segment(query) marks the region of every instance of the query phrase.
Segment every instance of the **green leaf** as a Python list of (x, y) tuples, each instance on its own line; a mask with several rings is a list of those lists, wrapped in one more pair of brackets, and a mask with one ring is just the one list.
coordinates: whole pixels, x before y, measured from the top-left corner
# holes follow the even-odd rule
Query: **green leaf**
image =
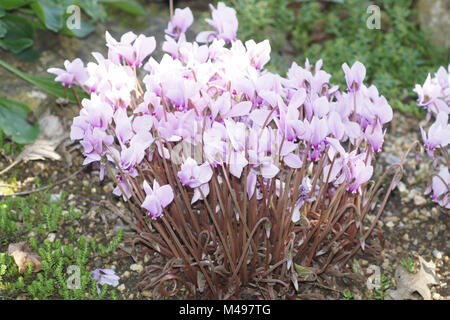
[(119, 8), (120, 9), (131, 14), (142, 16), (146, 15), (145, 9), (138, 3), (134, 1), (114, 0), (101, 0), (102, 3)]
[[(44, 91), (54, 96), (62, 98), (66, 98), (66, 94), (67, 92), (67, 97), (71, 103), (77, 103), (76, 97), (71, 89), (65, 91), (63, 86), (59, 83), (54, 81), (54, 77), (38, 77), (29, 75), (8, 64), (4, 61), (0, 59), (0, 65), (9, 71), (17, 75), (28, 82), (38, 87)], [(82, 89), (77, 88), (77, 93), (80, 99), (81, 100), (88, 97), (86, 93), (81, 90)]]
[(0, 47), (4, 49), (5, 50), (9, 50), (16, 54), (17, 54), (26, 49), (32, 46), (33, 42), (33, 40), (31, 39), (25, 38), (10, 40), (6, 40), (6, 36), (4, 40), (0, 40)]
[(0, 17), (3, 17), (5, 15), (5, 11), (4, 7), (0, 4)]
[(6, 35), (7, 31), (7, 29), (3, 22), (0, 19), (0, 38), (2, 38)]
[(33, 43), (34, 32), (34, 28), (32, 24), (29, 20), (24, 17), (16, 15), (10, 14), (5, 14), (5, 16), (1, 18), (2, 25), (6, 32), (4, 36), (0, 42), (0, 47), (6, 50), (10, 50), (14, 53), (18, 53), (30, 47)]
[(40, 129), (38, 123), (31, 124), (27, 121), (27, 117), (32, 110), (26, 105), (16, 101), (4, 98), (0, 98), (0, 127), (4, 132), (7, 135), (11, 136), (13, 141), (20, 144), (27, 144), (31, 143), (39, 137)]
[(18, 8), (27, 5), (33, 1), (34, 0), (2, 0), (1, 3), (4, 9), (9, 10), (17, 9)]
[(27, 49), (26, 49), (21, 52), (17, 54), (15, 54), (16, 57), (22, 61), (30, 62), (35, 61), (40, 58), (41, 55), (40, 52), (31, 47)]
[(30, 4), (37, 16), (45, 25), (48, 29), (52, 31), (57, 32), (63, 27), (64, 21), (63, 16), (64, 18), (64, 9), (61, 3), (53, 0), (38, 0)]
[(92, 21), (105, 21), (107, 15), (102, 5), (98, 3), (98, 0), (78, 0), (77, 2), (80, 6), (85, 12), (88, 15), (94, 20)]

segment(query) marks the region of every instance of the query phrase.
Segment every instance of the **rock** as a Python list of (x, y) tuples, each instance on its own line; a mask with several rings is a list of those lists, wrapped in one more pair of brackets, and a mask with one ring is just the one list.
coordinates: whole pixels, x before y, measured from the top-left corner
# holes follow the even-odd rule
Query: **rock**
[(143, 270), (143, 266), (140, 264), (133, 264), (130, 266), (130, 270), (134, 271), (138, 273), (142, 272)]
[(397, 156), (390, 154), (389, 153), (386, 157), (386, 162), (390, 165), (394, 164), (399, 163), (401, 162), (401, 158)]
[(53, 202), (59, 201), (61, 198), (61, 194), (51, 194), (50, 197), (50, 201)]
[(142, 296), (149, 298), (153, 297), (152, 296), (152, 292), (147, 290), (146, 290), (142, 292)]
[(389, 228), (393, 228), (395, 225), (392, 221), (388, 221), (386, 224), (387, 227)]
[(438, 249), (433, 249), (432, 253), (435, 258), (438, 259), (442, 259), (443, 254), (441, 254), (443, 253), (437, 250)]
[(409, 241), (410, 239), (408, 234), (406, 233), (405, 233), (402, 238), (404, 241)]
[(122, 276), (122, 277), (126, 279), (130, 277), (130, 275), (131, 275), (129, 271), (125, 271)]
[(402, 195), (407, 194), (408, 191), (407, 190), (406, 185), (402, 182), (400, 181), (397, 186), (397, 188)]
[(121, 292), (123, 292), (126, 288), (124, 284), (122, 284), (118, 286), (117, 289)]
[(52, 243), (55, 241), (56, 235), (55, 233), (49, 233), (46, 239), (47, 240)]
[(440, 300), (441, 296), (440, 294), (435, 292), (435, 293), (432, 294), (432, 299), (435, 300)]
[(419, 0), (418, 5), (418, 10), (421, 27), (430, 31), (431, 39), (436, 45), (445, 47), (446, 49), (450, 51), (450, 38), (448, 35), (448, 30), (450, 30), (450, 2), (447, 0)]
[(426, 199), (420, 195), (415, 195), (414, 198), (414, 204), (417, 206), (422, 206), (426, 204)]

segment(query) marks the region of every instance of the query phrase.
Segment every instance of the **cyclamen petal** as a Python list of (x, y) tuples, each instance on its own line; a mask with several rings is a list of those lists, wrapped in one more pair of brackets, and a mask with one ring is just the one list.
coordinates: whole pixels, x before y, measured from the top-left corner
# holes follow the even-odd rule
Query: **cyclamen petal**
[(174, 196), (173, 191), (170, 185), (160, 186), (155, 178), (152, 189), (146, 181), (144, 181), (143, 186), (144, 190), (146, 194), (146, 198), (142, 204), (141, 207), (147, 210), (149, 215), (154, 219), (160, 218), (163, 214), (163, 208), (167, 207), (173, 200)]
[(193, 15), (190, 9), (187, 7), (183, 9), (176, 8), (173, 15), (172, 19), (168, 24), (168, 28), (164, 31), (176, 39), (180, 38), (180, 35), (185, 33), (192, 24), (194, 19)]

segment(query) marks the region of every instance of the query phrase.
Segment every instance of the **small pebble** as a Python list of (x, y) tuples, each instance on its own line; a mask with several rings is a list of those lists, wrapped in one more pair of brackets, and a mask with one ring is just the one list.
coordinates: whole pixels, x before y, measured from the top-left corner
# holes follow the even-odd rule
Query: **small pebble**
[(425, 205), (427, 201), (426, 200), (425, 198), (420, 195), (415, 195), (414, 198), (414, 204), (417, 206), (421, 206)]
[(55, 241), (56, 235), (55, 233), (49, 233), (46, 239), (52, 243)]
[(118, 286), (117, 289), (121, 292), (123, 292), (126, 288), (124, 284), (122, 284)]
[(130, 273), (129, 271), (125, 271), (122, 276), (124, 278), (129, 278), (131, 274)]
[(386, 224), (387, 227), (389, 228), (393, 228), (395, 225), (392, 221), (388, 221)]
[(410, 239), (408, 234), (406, 233), (405, 233), (402, 238), (404, 241), (409, 241)]
[(443, 252), (441, 252), (436, 249), (435, 248), (432, 252), (433, 256), (437, 259), (442, 259), (443, 254), (441, 253)]
[(142, 296), (149, 298), (152, 297), (152, 292), (147, 290), (146, 290), (142, 292)]
[(133, 264), (130, 266), (130, 270), (135, 271), (138, 273), (142, 272), (143, 270), (143, 266), (140, 264)]

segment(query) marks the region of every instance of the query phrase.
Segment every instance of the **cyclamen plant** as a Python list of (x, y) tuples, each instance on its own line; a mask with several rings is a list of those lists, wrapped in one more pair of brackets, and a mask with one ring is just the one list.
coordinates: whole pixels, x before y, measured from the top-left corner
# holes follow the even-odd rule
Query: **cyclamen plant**
[(433, 78), (429, 74), (423, 86), (417, 84), (414, 91), (418, 94), (418, 105), (428, 111), (427, 116), (427, 121), (430, 121), (432, 114), (435, 118), (435, 122), (429, 127), (428, 132), (424, 130), (422, 126), (420, 128), (424, 145), (428, 154), (433, 160), (433, 164), (440, 172), (433, 174), (432, 180), (425, 193), (427, 194), (432, 191), (431, 199), (446, 209), (450, 209), (450, 191), (449, 193), (450, 179), (449, 169), (450, 163), (450, 158), (448, 150), (448, 145), (450, 142), (450, 127), (448, 120), (450, 109), (450, 64), (447, 70), (441, 66)]
[[(98, 162), (102, 180), (106, 169), (117, 184), (113, 193), (128, 201), (137, 221), (113, 209), (139, 233), (132, 243), (168, 258), (166, 267), (148, 266), (142, 286), (159, 288), (166, 295), (176, 294), (180, 288), (168, 293), (163, 284), (167, 281), (181, 281), (191, 293), (218, 298), (239, 297), (240, 290), (246, 286), (258, 287), (260, 296), (271, 298), (293, 296), (300, 282), (313, 280), (333, 266), (342, 265), (360, 249), (375, 255), (376, 250), (369, 241), (394, 183), (387, 187), (382, 202), (369, 224), (367, 217), (381, 193), (381, 181), (393, 168), (397, 179), (403, 164), (392, 165), (376, 183), (371, 179), (376, 155), (381, 151), (385, 133), (383, 126), (392, 120), (392, 109), (376, 87), (363, 84), (366, 71), (363, 64), (343, 65), (348, 88), (344, 90), (330, 84), (330, 75), (322, 69), (322, 60), (312, 66), (307, 60), (304, 68), (293, 62), (285, 78), (263, 69), (270, 59), (270, 42), (239, 41), (236, 37), (238, 23), (235, 10), (219, 2), (216, 8), (212, 6), (212, 19), (206, 20), (215, 30), (200, 33), (194, 42), (187, 41), (185, 33), (194, 20), (189, 8), (177, 9), (168, 25), (166, 39), (161, 47), (166, 53), (159, 62), (152, 57), (144, 64), (155, 48), (155, 38), (127, 32), (118, 42), (107, 32), (108, 58), (93, 52), (95, 60), (85, 67), (79, 59), (65, 63), (66, 70), (49, 69), (64, 86), (78, 85), (91, 95), (82, 101), (80, 115), (74, 118), (70, 136), (84, 147), (85, 165)], [(137, 75), (142, 72), (144, 76), (142, 82)], [(154, 277), (154, 271), (160, 271), (161, 275)]]

